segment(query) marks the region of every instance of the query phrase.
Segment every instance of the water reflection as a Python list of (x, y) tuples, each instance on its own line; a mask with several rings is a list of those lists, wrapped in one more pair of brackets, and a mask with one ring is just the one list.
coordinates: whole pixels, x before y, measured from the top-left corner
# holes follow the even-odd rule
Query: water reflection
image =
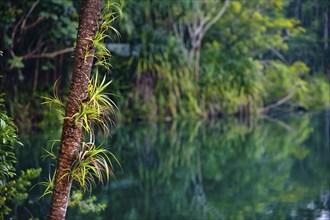
[[(92, 219), (329, 219), (330, 199), (330, 165), (327, 127), (328, 113), (317, 115), (297, 115), (274, 120), (270, 119), (252, 119), (245, 123), (240, 123), (237, 119), (231, 118), (219, 121), (202, 121), (173, 123), (118, 125), (112, 136), (107, 143), (120, 160), (124, 168), (125, 174), (117, 173), (117, 181), (112, 181), (110, 187), (97, 189), (95, 193), (100, 201), (105, 202), (108, 206), (105, 212), (98, 215), (92, 215)], [(68, 219), (91, 219), (91, 216), (81, 216), (76, 208), (68, 211)]]

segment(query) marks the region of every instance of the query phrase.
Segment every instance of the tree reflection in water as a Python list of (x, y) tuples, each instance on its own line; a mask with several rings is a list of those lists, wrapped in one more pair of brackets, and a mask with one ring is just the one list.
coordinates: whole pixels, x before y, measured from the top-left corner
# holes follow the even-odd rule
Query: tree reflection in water
[[(301, 115), (281, 119), (280, 123), (269, 120), (253, 119), (246, 124), (238, 123), (237, 119), (231, 118), (220, 121), (205, 121), (153, 124), (137, 124), (118, 127), (110, 140), (111, 146), (115, 147), (116, 153), (124, 165), (125, 175), (118, 175), (118, 181), (112, 183), (111, 188), (99, 194), (101, 199), (108, 202), (108, 208), (104, 216), (110, 215), (114, 219), (258, 219), (267, 219), (290, 218), (295, 219), (321, 216), (322, 210), (329, 211), (329, 203), (320, 198), (320, 194), (329, 190), (329, 146), (324, 144), (325, 127), (319, 116)], [(310, 201), (314, 201), (315, 205), (313, 209), (306, 207)]]
[[(117, 180), (112, 181), (109, 187), (101, 187), (94, 192), (99, 201), (107, 204), (106, 211), (97, 215), (81, 215), (77, 209), (68, 210), (68, 219), (144, 219), (278, 219), (320, 219), (329, 217), (330, 204), (329, 199), (330, 164), (328, 138), (329, 113), (324, 114), (315, 114), (293, 115), (275, 119), (271, 118), (266, 119), (254, 118), (243, 120), (228, 118), (224, 120), (179, 122), (167, 123), (117, 125), (112, 135), (104, 145), (109, 145), (123, 166), (124, 174), (117, 172)], [(36, 146), (41, 141), (35, 140)], [(38, 210), (30, 210), (34, 212), (38, 214)], [(40, 156), (31, 156), (35, 158)]]

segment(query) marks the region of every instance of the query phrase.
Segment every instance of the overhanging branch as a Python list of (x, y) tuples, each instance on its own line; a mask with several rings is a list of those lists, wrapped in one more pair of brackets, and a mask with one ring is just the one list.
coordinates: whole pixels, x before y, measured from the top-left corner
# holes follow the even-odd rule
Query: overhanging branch
[(25, 55), (21, 58), (24, 60), (30, 59), (43, 58), (53, 58), (59, 55), (67, 53), (72, 52), (74, 51), (74, 47), (69, 47), (71, 48), (67, 48), (63, 49), (48, 53), (37, 54), (31, 55), (27, 54), (29, 55)]
[(293, 97), (294, 93), (290, 93), (290, 94), (284, 97), (276, 102), (265, 107), (259, 110), (258, 110), (257, 114), (264, 114), (268, 112), (268, 111), (281, 105), (285, 103), (291, 99)]
[(226, 0), (223, 6), (216, 16), (213, 18), (211, 22), (206, 25), (204, 29), (204, 33), (206, 33), (210, 28), (215, 23), (222, 17), (226, 10), (229, 5), (230, 1), (231, 0)]

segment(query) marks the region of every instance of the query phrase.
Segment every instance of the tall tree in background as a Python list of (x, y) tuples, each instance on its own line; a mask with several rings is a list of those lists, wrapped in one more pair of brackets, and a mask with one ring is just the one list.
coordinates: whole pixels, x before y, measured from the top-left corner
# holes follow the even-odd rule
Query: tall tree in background
[[(183, 22), (175, 23), (173, 26), (175, 35), (181, 42), (181, 47), (184, 52), (188, 53), (189, 63), (194, 66), (194, 76), (196, 81), (200, 80), (199, 79), (200, 59), (200, 52), (202, 44), (203, 39), (205, 35), (214, 24), (222, 17), (230, 3), (230, 0), (226, 0), (222, 5), (220, 1), (214, 2), (208, 2), (194, 1), (193, 3), (194, 13), (186, 18)], [(185, 43), (185, 38), (184, 33), (185, 29), (188, 29), (188, 33), (190, 44), (188, 47)], [(202, 11), (204, 7), (206, 10)]]
[(47, 219), (64, 219), (65, 217), (72, 183), (72, 179), (64, 177), (73, 164), (77, 156), (80, 145), (82, 133), (82, 124), (72, 120), (73, 116), (79, 112), (80, 105), (86, 101), (88, 88), (89, 79), (93, 63), (93, 55), (95, 51), (93, 47), (93, 42), (98, 26), (101, 9), (101, 0), (84, 0), (81, 11), (79, 22), (77, 40), (77, 45), (75, 51), (75, 62), (71, 82), (71, 86), (66, 108), (61, 141), (60, 152), (57, 160), (57, 164), (55, 182), (49, 215)]

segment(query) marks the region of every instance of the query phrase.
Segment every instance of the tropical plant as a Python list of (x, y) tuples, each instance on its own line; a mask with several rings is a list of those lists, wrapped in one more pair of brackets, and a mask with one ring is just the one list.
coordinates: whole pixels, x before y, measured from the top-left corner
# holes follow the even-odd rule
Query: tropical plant
[(19, 172), (21, 173), (14, 178), (11, 178), (7, 180), (6, 184), (0, 187), (0, 217), (1, 219), (5, 219), (4, 217), (12, 216), (13, 215), (12, 211), (13, 207), (17, 206), (22, 205), (28, 197), (28, 193), (31, 187), (31, 181), (39, 176), (41, 171), (41, 167), (37, 169), (29, 169)]
[[(97, 67), (99, 66), (109, 71), (111, 66), (109, 59), (111, 56), (111, 54), (105, 43), (108, 39), (113, 40), (110, 34), (110, 30), (120, 37), (120, 33), (112, 26), (115, 20), (122, 15), (122, 4), (114, 1), (106, 1), (103, 7), (102, 12), (101, 18), (99, 24), (99, 26), (94, 39), (92, 39), (92, 47), (96, 50), (94, 55), (93, 55), (96, 59), (95, 66)], [(89, 56), (87, 50), (86, 57)]]
[[(166, 1), (127, 1), (121, 25), (122, 41), (127, 44), (130, 51), (114, 61), (119, 68), (114, 70), (114, 86), (119, 94), (130, 98), (126, 99), (119, 99), (118, 104), (127, 118), (152, 120), (185, 117), (193, 115), (200, 117), (240, 113), (249, 114), (258, 112), (258, 110), (271, 104), (281, 103), (285, 97), (292, 93), (287, 93), (281, 96), (271, 97), (273, 93), (280, 93), (288, 90), (271, 91), (269, 85), (281, 88), (280, 82), (284, 72), (288, 73), (295, 85), (305, 83), (306, 92), (295, 86), (295, 90), (299, 91), (288, 102), (292, 106), (305, 105), (308, 95), (306, 91), (313, 87), (312, 81), (298, 76), (303, 63), (299, 60), (287, 59), (286, 52), (294, 37), (307, 31), (300, 25), (299, 20), (283, 16), (289, 3), (284, 1), (272, 1), (254, 0), (249, 2), (229, 1), (219, 1), (215, 3), (195, 1), (179, 1), (170, 3)], [(273, 70), (282, 72), (274, 76), (276, 80), (269, 80), (269, 67), (273, 61), (286, 68)], [(312, 74), (305, 70), (304, 77)], [(310, 109), (316, 105), (309, 105)]]
[(0, 94), (0, 218), (3, 219), (10, 214), (14, 205), (21, 205), (27, 199), (29, 187), (31, 186), (31, 180), (39, 176), (41, 169), (30, 169), (23, 171), (18, 175), (14, 166), (17, 161), (14, 151), (16, 145), (22, 145), (17, 136), (17, 129), (14, 124), (11, 118), (7, 116), (7, 115), (4, 109), (4, 103), (3, 94)]
[(88, 142), (82, 142), (77, 159), (74, 161), (72, 168), (61, 178), (71, 178), (78, 183), (83, 190), (89, 189), (90, 193), (92, 189), (97, 183), (97, 181), (103, 183), (103, 184), (109, 182), (110, 176), (114, 176), (114, 167), (109, 156), (108, 155), (112, 156), (116, 162), (120, 165), (120, 164), (116, 157), (109, 151), (100, 145), (101, 146), (95, 146), (95, 141), (91, 136), (91, 140)]
[[(60, 147), (60, 153), (57, 158), (57, 166), (52, 178), (40, 184), (47, 186), (42, 196), (48, 195), (52, 190), (52, 203), (48, 218), (51, 219), (63, 219), (66, 213), (72, 182), (77, 182), (82, 189), (91, 191), (93, 186), (98, 182), (104, 183), (109, 181), (110, 176), (114, 176), (114, 167), (110, 157), (111, 157), (120, 165), (116, 157), (109, 151), (100, 146), (95, 145), (94, 125), (99, 125), (104, 131), (108, 131), (109, 122), (111, 122), (110, 114), (113, 114), (116, 107), (115, 103), (109, 98), (105, 90), (111, 82), (106, 82), (106, 76), (99, 83), (98, 67), (102, 67), (108, 71), (110, 66), (108, 60), (111, 55), (109, 50), (104, 46), (104, 40), (111, 37), (106, 33), (113, 29), (112, 24), (117, 17), (117, 13), (121, 11), (121, 4), (107, 2), (102, 9), (101, 18), (99, 21), (99, 15), (101, 11), (101, 0), (85, 0), (82, 5), (82, 9), (78, 31), (77, 46), (76, 50), (81, 52), (76, 54), (75, 67), (73, 71), (71, 90), (66, 105), (64, 105), (57, 95), (55, 82), (53, 97), (45, 98), (44, 104), (57, 107), (60, 112), (66, 106), (64, 118), (63, 130)], [(96, 59), (96, 73), (89, 79), (92, 70), (94, 56)], [(51, 151), (46, 152), (52, 159), (55, 154)], [(85, 135), (90, 137), (89, 141), (85, 141)], [(61, 210), (57, 209), (60, 205)]]
[(17, 129), (14, 124), (12, 120), (8, 117), (4, 109), (4, 106), (3, 101), (4, 103), (3, 95), (5, 94), (0, 94), (0, 156), (0, 185), (1, 189), (6, 183), (6, 179), (14, 177), (15, 173), (14, 163), (17, 163), (16, 158), (13, 150), (15, 145), (18, 144), (22, 145), (22, 144), (18, 139), (17, 134), (16, 136)]
[(91, 196), (86, 199), (84, 199), (84, 196), (81, 191), (75, 190), (72, 193), (72, 195), (70, 201), (69, 206), (72, 207), (78, 206), (81, 213), (86, 215), (87, 214), (93, 214), (98, 213), (105, 210), (106, 206), (106, 204), (102, 203), (95, 203), (97, 199), (96, 196)]
[(50, 108), (54, 108), (57, 111), (63, 116), (64, 116), (65, 105), (64, 104), (60, 98), (58, 94), (58, 84), (59, 80), (60, 79), (56, 80), (53, 86), (53, 96), (49, 97), (48, 96), (44, 96), (40, 97), (45, 101), (41, 103), (49, 106)]
[(81, 104), (79, 112), (73, 115), (71, 119), (75, 121), (75, 123), (82, 123), (83, 128), (88, 132), (92, 132), (92, 124), (99, 124), (102, 129), (108, 131), (108, 126), (111, 121), (110, 114), (113, 114), (116, 107), (115, 103), (111, 100), (109, 96), (110, 94), (105, 92), (105, 89), (110, 85), (111, 81), (107, 82), (105, 76), (99, 84), (98, 79), (98, 70), (95, 74), (91, 79), (88, 86), (88, 100), (84, 103)]

